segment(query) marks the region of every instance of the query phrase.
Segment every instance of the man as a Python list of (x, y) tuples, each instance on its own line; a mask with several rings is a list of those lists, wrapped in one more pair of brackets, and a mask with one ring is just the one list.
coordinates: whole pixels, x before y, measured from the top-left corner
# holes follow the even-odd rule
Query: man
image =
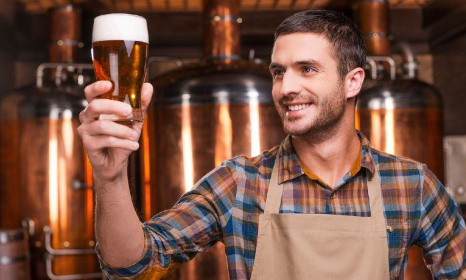
[[(132, 109), (124, 103), (95, 98), (111, 88), (110, 82), (98, 82), (87, 87), (85, 92), (90, 104), (82, 113), (79, 131), (94, 168), (96, 200), (96, 233), (100, 258), (103, 268), (111, 278), (130, 278), (134, 277), (158, 279), (181, 263), (208, 249), (219, 241), (225, 243), (230, 279), (401, 279), (406, 265), (408, 248), (414, 243), (422, 247), (427, 265), (437, 279), (466, 279), (466, 228), (457, 206), (434, 175), (423, 165), (411, 160), (400, 158), (371, 149), (368, 140), (354, 128), (355, 100), (364, 80), (365, 46), (357, 27), (347, 18), (332, 11), (305, 11), (289, 17), (277, 29), (270, 67), (273, 80), (273, 97), (285, 131), (289, 134), (282, 144), (254, 158), (240, 157), (229, 160), (205, 176), (172, 208), (157, 215), (144, 224), (140, 223), (131, 202), (126, 171), (128, 155), (137, 149), (141, 124), (129, 127), (108, 121), (97, 120), (100, 114), (129, 115)], [(143, 87), (143, 107), (147, 108), (152, 92), (151, 86), (146, 83)]]

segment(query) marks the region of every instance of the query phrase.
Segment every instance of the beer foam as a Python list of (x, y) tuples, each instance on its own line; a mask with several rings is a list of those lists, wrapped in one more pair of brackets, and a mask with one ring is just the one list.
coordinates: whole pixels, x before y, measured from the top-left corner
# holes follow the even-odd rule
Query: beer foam
[(142, 17), (135, 15), (119, 13), (112, 14), (109, 14), (98, 16), (94, 19), (92, 42), (116, 40), (127, 40), (138, 41), (146, 43), (149, 43), (146, 19)]

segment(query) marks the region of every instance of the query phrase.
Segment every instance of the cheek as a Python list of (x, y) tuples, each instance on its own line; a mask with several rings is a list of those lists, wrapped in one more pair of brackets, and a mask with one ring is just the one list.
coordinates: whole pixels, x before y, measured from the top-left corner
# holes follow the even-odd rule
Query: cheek
[(272, 89), (272, 95), (274, 102), (277, 102), (280, 98), (280, 84), (277, 80), (276, 82), (273, 82)]
[(307, 92), (314, 93), (318, 96), (319, 96), (326, 93), (331, 85), (331, 84), (322, 80), (316, 79), (315, 79), (311, 81), (306, 81), (302, 83), (303, 87)]

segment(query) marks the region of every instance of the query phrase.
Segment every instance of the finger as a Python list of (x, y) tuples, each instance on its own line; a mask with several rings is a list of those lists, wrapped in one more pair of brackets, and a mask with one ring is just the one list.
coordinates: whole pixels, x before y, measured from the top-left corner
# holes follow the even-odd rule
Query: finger
[(111, 90), (113, 86), (111, 82), (109, 81), (97, 81), (87, 86), (84, 90), (85, 95), (88, 102), (90, 102), (95, 99), (99, 96), (110, 91)]
[(141, 90), (141, 109), (144, 113), (146, 111), (150, 103), (151, 99), (153, 95), (153, 88), (152, 84), (148, 83), (144, 83)]
[(95, 99), (89, 103), (87, 107), (80, 113), (80, 119), (81, 123), (87, 123), (92, 122), (97, 120), (101, 114), (114, 115), (121, 116), (122, 118), (126, 118), (132, 114), (132, 109), (130, 105), (123, 102), (106, 99)]
[(83, 135), (82, 142), (83, 140), (84, 147), (86, 151), (89, 155), (94, 155), (102, 152), (103, 149), (110, 148), (118, 148), (132, 151), (136, 151), (139, 147), (139, 142), (126, 139), (123, 139), (111, 136), (105, 136), (101, 135), (97, 136)]
[(78, 127), (78, 131), (80, 135), (101, 136), (110, 136), (122, 139), (125, 139), (133, 141), (138, 141), (140, 135), (139, 131), (131, 128), (131, 127), (117, 123), (113, 121), (107, 120), (101, 120), (93, 122), (84, 124)]

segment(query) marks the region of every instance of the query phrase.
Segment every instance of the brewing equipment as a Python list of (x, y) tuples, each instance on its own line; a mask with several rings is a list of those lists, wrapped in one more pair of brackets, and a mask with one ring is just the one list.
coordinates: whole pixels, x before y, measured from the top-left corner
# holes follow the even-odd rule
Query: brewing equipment
[(83, 98), (83, 85), (90, 80), (85, 73), (86, 69), (92, 70), (92, 65), (74, 63), (80, 38), (80, 10), (70, 5), (55, 8), (51, 13), (51, 30), (50, 63), (40, 65), (37, 71), (37, 84), (15, 90), (0, 102), (0, 173), (1, 227), (18, 228), (23, 224), (30, 235), (31, 257), (31, 273), (34, 279), (80, 279), (101, 278), (94, 249), (93, 208), (93, 192), (91, 188), (91, 170), (84, 153), (81, 141), (76, 130), (79, 124), (78, 115), (87, 103)]
[(30, 280), (29, 255), (28, 236), (26, 231), (22, 229), (17, 230), (0, 230), (0, 274), (2, 279), (15, 280)]
[[(279, 144), (285, 137), (279, 117), (274, 108), (271, 93), (271, 78), (265, 65), (240, 59), (239, 26), (242, 20), (238, 16), (238, 1), (230, 0), (204, 1), (204, 39), (204, 59), (199, 63), (185, 66), (162, 75), (152, 81), (155, 87), (153, 103), (148, 111), (142, 139), (144, 168), (143, 207), (145, 219), (171, 206), (203, 176), (224, 160), (237, 155), (258, 155), (261, 151)], [(225, 254), (223, 244), (217, 244), (214, 248), (197, 256), (194, 260), (182, 266), (170, 279), (228, 279)]]
[(424, 163), (443, 181), (444, 168), (443, 161), (443, 137), (442, 114), (442, 104), (439, 91), (432, 86), (413, 77), (380, 81), (374, 85), (361, 91), (358, 101), (358, 110), (361, 131), (369, 138), (372, 145), (376, 148), (391, 154), (409, 157)]
[[(377, 75), (377, 68), (373, 79), (366, 82), (358, 97), (357, 112), (357, 122), (361, 131), (367, 136), (374, 148), (396, 155), (408, 157), (424, 163), (435, 173), (440, 180), (444, 179), (443, 156), (443, 145), (442, 104), (440, 94), (436, 88), (415, 78), (415, 71), (416, 67), (412, 53), (406, 45), (402, 47), (407, 75), (402, 78), (395, 78), (396, 65), (390, 56), (391, 52), (388, 37), (388, 4), (386, 0), (361, 0), (359, 4), (359, 14), (360, 26), (365, 38), (368, 54), (374, 56), (375, 60), (383, 60), (382, 64), (371, 60), (373, 66), (380, 66), (385, 69), (390, 68), (389, 75)], [(418, 279), (432, 279), (431, 274), (425, 266), (422, 256), (422, 251), (416, 247), (412, 247), (409, 252), (408, 266), (405, 273), (405, 279), (411, 280)]]

